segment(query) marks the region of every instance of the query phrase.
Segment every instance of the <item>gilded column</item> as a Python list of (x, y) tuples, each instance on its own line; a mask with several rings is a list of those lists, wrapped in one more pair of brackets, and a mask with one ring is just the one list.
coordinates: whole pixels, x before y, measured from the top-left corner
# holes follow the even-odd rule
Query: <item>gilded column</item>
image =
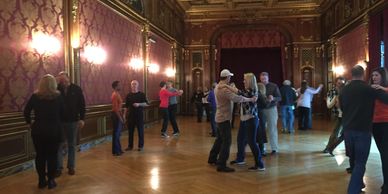
[(142, 44), (143, 50), (143, 60), (144, 64), (143, 69), (143, 75), (144, 79), (143, 84), (143, 90), (146, 96), (148, 95), (147, 88), (147, 79), (148, 75), (147, 75), (149, 63), (150, 44), (149, 39), (149, 34), (150, 28), (149, 24), (144, 24), (143, 27), (142, 31), (143, 35), (143, 46)]
[(72, 61), (72, 65), (70, 69), (72, 80), (75, 83), (79, 85), (81, 84), (80, 75), (81, 75), (80, 60), (80, 48), (81, 50), (80, 44), (80, 40), (79, 11), (78, 6), (79, 8), (79, 1), (77, 0), (72, 0), (71, 11), (71, 32), (70, 39), (71, 37)]

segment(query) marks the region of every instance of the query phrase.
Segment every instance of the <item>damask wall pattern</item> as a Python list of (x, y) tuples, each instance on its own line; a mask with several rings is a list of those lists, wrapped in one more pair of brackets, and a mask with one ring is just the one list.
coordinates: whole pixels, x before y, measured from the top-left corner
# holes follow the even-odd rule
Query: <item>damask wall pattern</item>
[(367, 25), (361, 25), (345, 35), (341, 37), (337, 40), (336, 51), (336, 60), (335, 64), (344, 66), (345, 70), (345, 77), (350, 79), (350, 71), (352, 67), (360, 62), (366, 61), (366, 54), (368, 50), (367, 43), (366, 39), (367, 39)]
[[(141, 26), (121, 16), (97, 1), (93, 0), (79, 0), (80, 24), (81, 61), (80, 73), (81, 75), (81, 86), (83, 89), (87, 105), (109, 104), (112, 90), (111, 83), (115, 80), (119, 80), (122, 85), (122, 96), (126, 95), (130, 88), (130, 81), (134, 79), (138, 80), (140, 84), (139, 89), (142, 90), (143, 86), (143, 70), (133, 70), (129, 65), (132, 58), (137, 58), (143, 60), (142, 47), (142, 30)], [(97, 46), (103, 48), (107, 54), (107, 58), (105, 62), (100, 65), (89, 63), (83, 55), (83, 49), (88, 46)]]
[(150, 43), (150, 51), (149, 49), (150, 57), (150, 64), (154, 63), (159, 65), (160, 66), (160, 70), (158, 73), (154, 74), (148, 73), (147, 80), (147, 96), (149, 100), (159, 100), (159, 91), (160, 89), (159, 84), (162, 80), (166, 81), (169, 79), (174, 79), (172, 78), (168, 78), (165, 73), (166, 68), (173, 67), (172, 54), (172, 44), (159, 36), (153, 33), (151, 33), (151, 37), (155, 40), (155, 43)]
[(37, 86), (39, 79), (45, 74), (49, 73), (55, 75), (64, 69), (64, 61), (63, 44), (61, 44), (60, 52), (50, 55), (41, 55), (31, 48), (30, 44), (33, 34), (38, 32), (53, 36), (63, 43), (63, 21), (62, 0), (18, 0), (10, 1), (2, 0), (0, 3), (0, 93), (0, 113), (13, 112), (22, 111), (27, 101)]

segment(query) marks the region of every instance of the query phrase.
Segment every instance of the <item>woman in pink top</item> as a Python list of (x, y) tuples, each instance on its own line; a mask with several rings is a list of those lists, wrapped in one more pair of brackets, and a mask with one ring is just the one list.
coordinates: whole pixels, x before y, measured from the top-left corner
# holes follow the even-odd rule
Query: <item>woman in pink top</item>
[[(375, 100), (375, 104), (373, 120), (373, 135), (381, 157), (382, 168), (384, 181), (381, 194), (387, 194), (388, 192), (388, 140), (388, 105), (384, 104), (379, 100)], [(388, 87), (387, 72), (385, 68), (378, 68), (373, 70), (370, 82), (373, 88), (380, 89), (384, 90), (384, 91), (388, 92)]]
[[(168, 110), (169, 102), (169, 97), (174, 96), (178, 96), (182, 95), (183, 91), (181, 90), (180, 90), (176, 92), (171, 92), (168, 90), (166, 88), (167, 85), (165, 81), (161, 81), (160, 84), (161, 89), (159, 93), (160, 101), (160, 106), (159, 106), (162, 113), (163, 118), (163, 122), (161, 132), (161, 137), (168, 137), (167, 132), (166, 134), (169, 118)], [(174, 134), (172, 135), (176, 136), (179, 134)]]

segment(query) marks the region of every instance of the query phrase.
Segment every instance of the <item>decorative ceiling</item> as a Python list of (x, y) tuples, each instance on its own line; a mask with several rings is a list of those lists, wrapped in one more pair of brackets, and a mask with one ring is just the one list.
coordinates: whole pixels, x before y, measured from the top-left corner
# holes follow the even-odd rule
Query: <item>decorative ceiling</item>
[(195, 21), (218, 20), (242, 19), (249, 20), (253, 20), (283, 17), (316, 17), (320, 15), (320, 5), (328, 0), (176, 0), (182, 9), (185, 10), (186, 16), (186, 21)]

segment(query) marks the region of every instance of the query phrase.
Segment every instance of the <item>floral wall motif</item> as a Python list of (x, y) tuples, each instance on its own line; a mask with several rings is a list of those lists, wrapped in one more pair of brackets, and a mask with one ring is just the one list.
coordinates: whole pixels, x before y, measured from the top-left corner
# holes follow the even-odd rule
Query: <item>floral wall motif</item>
[(171, 43), (165, 40), (153, 33), (151, 33), (151, 37), (155, 40), (155, 43), (150, 43), (150, 64), (154, 63), (159, 65), (160, 67), (160, 71), (156, 74), (154, 74), (148, 73), (147, 80), (147, 96), (149, 100), (159, 100), (159, 89), (160, 91), (159, 83), (163, 80), (165, 81), (169, 79), (165, 74), (165, 72), (166, 68), (173, 67), (172, 54), (172, 47)]
[(22, 111), (26, 102), (36, 87), (40, 78), (45, 74), (49, 73), (55, 75), (64, 69), (64, 61), (63, 44), (61, 44), (60, 51), (52, 55), (41, 55), (31, 48), (30, 44), (33, 34), (38, 32), (54, 36), (62, 43), (63, 41), (63, 22), (62, 0), (16, 0), (12, 1), (0, 1), (0, 113)]
[(82, 48), (81, 51), (81, 65), (80, 69), (81, 77), (81, 86), (83, 89), (87, 105), (109, 104), (112, 90), (111, 83), (116, 80), (122, 81), (122, 96), (124, 97), (130, 88), (130, 81), (134, 79), (138, 80), (140, 84), (140, 91), (143, 87), (143, 70), (134, 70), (128, 65), (132, 58), (137, 58), (143, 60), (142, 51), (142, 30), (141, 26), (117, 14), (97, 1), (93, 0), (80, 0), (79, 4), (80, 18), (80, 36), (81, 48), (88, 46), (97, 46), (103, 48), (107, 54), (107, 59), (103, 64), (99, 65), (90, 63), (84, 58)]
[(345, 70), (345, 74), (346, 78), (350, 78), (350, 71), (353, 66), (357, 64), (366, 60), (366, 54), (368, 50), (366, 38), (367, 38), (367, 25), (361, 25), (345, 35), (341, 37), (337, 40), (336, 55), (337, 53), (336, 63), (334, 64), (344, 66)]

